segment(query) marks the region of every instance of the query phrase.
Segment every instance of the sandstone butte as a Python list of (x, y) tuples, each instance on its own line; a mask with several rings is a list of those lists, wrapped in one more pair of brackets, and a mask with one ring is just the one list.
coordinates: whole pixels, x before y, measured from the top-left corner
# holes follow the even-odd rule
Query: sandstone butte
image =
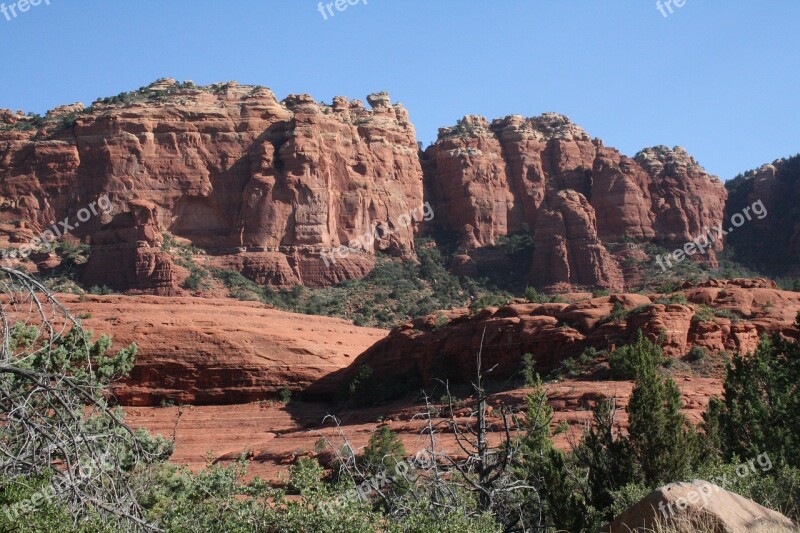
[[(599, 286), (621, 291), (626, 283), (617, 258), (604, 243), (620, 244), (623, 240), (658, 243), (670, 248), (680, 246), (722, 220), (727, 194), (721, 180), (706, 173), (683, 148), (650, 147), (629, 158), (589, 135), (563, 115), (548, 113), (534, 118), (511, 116), (488, 123), (483, 117), (467, 116), (454, 127), (440, 129), (438, 141), (424, 152), (423, 163), (426, 176), (426, 191), (437, 213), (437, 225), (458, 234), (463, 252), (462, 268), (465, 273), (475, 272), (481, 260), (493, 260), (480, 254), (480, 249), (496, 243), (497, 237), (531, 230), (535, 238), (535, 250), (529, 278), (534, 285), (553, 290), (568, 290), (577, 286)], [(712, 249), (707, 260), (716, 262)]]
[[(49, 112), (40, 131), (0, 131), (0, 219), (6, 239), (19, 246), (33, 235), (67, 217), (74, 224), (78, 211), (105, 194), (112, 201), (114, 213), (97, 215), (74, 229), (69, 238), (92, 244), (92, 252), (83, 276), (87, 284), (158, 294), (177, 294), (178, 281), (171, 259), (160, 251), (162, 232), (168, 232), (206, 250), (220, 267), (238, 270), (259, 283), (272, 286), (327, 285), (366, 274), (373, 266), (372, 254), (353, 255), (328, 267), (319, 259), (320, 250), (345, 244), (371, 230), (373, 222), (395, 223), (401, 215), (422, 206), (422, 176), (415, 133), (405, 109), (383, 93), (368, 96), (371, 109), (365, 109), (361, 101), (336, 98), (331, 106), (317, 103), (308, 95), (291, 95), (280, 103), (268, 88), (238, 86), (235, 82), (200, 89), (162, 80), (137, 93), (141, 98), (125, 105), (97, 102), (88, 110), (77, 104)], [(412, 255), (414, 226), (396, 226), (390, 236), (377, 244), (382, 251), (399, 256)], [(13, 126), (25, 118), (5, 111), (2, 120)], [(69, 127), (58, 129), (69, 118)]]
[[(214, 266), (237, 271), (260, 284), (278, 287), (299, 285), (324, 286), (363, 276), (374, 267), (374, 249), (405, 258), (414, 257), (414, 235), (422, 231), (450, 231), (461, 244), (456, 269), (469, 275), (488, 262), (503, 261), (491, 252), (499, 236), (528, 232), (537, 243), (531, 265), (524, 265), (532, 285), (561, 292), (591, 286), (623, 291), (628, 273), (620, 266), (627, 255), (622, 241), (653, 242), (673, 249), (722, 220), (727, 193), (719, 179), (709, 175), (682, 148), (649, 147), (631, 159), (608, 147), (562, 116), (550, 113), (534, 118), (511, 116), (490, 122), (470, 115), (454, 127), (441, 129), (437, 142), (421, 153), (406, 109), (383, 93), (369, 95), (367, 109), (360, 101), (337, 97), (330, 105), (315, 102), (309, 95), (291, 95), (280, 102), (269, 89), (228, 83), (203, 88), (164, 78), (138, 91), (98, 101), (88, 108), (78, 104), (52, 109), (41, 123), (9, 110), (0, 111), (0, 248), (18, 248), (45, 229), (67, 218), (73, 225), (80, 210), (106, 194), (114, 206), (111, 214), (101, 213), (73, 228), (66, 239), (91, 244), (91, 256), (81, 275), (86, 285), (103, 285), (134, 293), (177, 295), (186, 275), (160, 247), (165, 232), (205, 250)], [(392, 235), (327, 266), (319, 253), (351, 242), (380, 223), (390, 225)], [(435, 217), (425, 229), (416, 221), (406, 228), (399, 220), (427, 200), (434, 206)], [(59, 260), (50, 254), (37, 254), (31, 258), (41, 271), (55, 267)], [(703, 260), (716, 262), (714, 250)]]

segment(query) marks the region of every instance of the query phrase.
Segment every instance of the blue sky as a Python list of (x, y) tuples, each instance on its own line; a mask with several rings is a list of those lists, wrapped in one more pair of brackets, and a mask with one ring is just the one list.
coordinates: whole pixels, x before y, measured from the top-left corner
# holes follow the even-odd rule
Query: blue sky
[(563, 112), (591, 133), (630, 156), (643, 147), (659, 144), (684, 146), (711, 172), (727, 180), (739, 172), (800, 151), (800, 31), (800, 1), (689, 0), (665, 19), (652, 0), (489, 0), (367, 0), (325, 20), (312, 0), (140, 0), (134, 1), (42, 0), (42, 4), (8, 20), (0, 13), (0, 107), (39, 112), (63, 103), (85, 102), (139, 87), (163, 76), (205, 84), (230, 80), (268, 86), (281, 98), (292, 93), (307, 93), (329, 102), (336, 94), (363, 99), (367, 93), (385, 90), (408, 107), (420, 140), (428, 144), (441, 126), (451, 125), (464, 114), (479, 114), (492, 118), (514, 113), (531, 116), (547, 111)]

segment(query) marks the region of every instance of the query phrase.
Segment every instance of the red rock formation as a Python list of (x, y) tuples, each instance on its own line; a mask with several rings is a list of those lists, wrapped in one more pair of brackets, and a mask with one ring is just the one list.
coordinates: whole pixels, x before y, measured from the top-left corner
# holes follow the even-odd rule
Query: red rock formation
[[(537, 248), (531, 271), (531, 282), (543, 287), (596, 286), (619, 289), (622, 277), (602, 242), (619, 242), (626, 238), (672, 246), (680, 245), (721, 221), (726, 197), (725, 188), (717, 178), (710, 176), (681, 148), (669, 149), (662, 147), (647, 149), (630, 159), (605, 146), (561, 115), (549, 113), (535, 118), (511, 116), (489, 123), (481, 117), (467, 116), (456, 127), (440, 129), (439, 140), (425, 153), (426, 189), (437, 214), (437, 227), (458, 232), (462, 249), (470, 252), (481, 247), (494, 245), (498, 236), (527, 231), (535, 232)], [(569, 205), (561, 191), (573, 191)], [(713, 264), (716, 258), (712, 250), (707, 259)]]
[[(130, 212), (126, 224), (147, 224), (149, 233), (168, 231), (203, 248), (227, 265), (247, 262), (254, 278), (278, 285), (320, 285), (364, 275), (372, 268), (374, 248), (405, 257), (413, 255), (413, 236), (420, 218), (403, 225), (401, 216), (422, 206), (422, 175), (414, 130), (402, 105), (392, 105), (386, 93), (369, 96), (370, 110), (359, 102), (337, 97), (331, 106), (316, 103), (307, 95), (292, 95), (280, 103), (269, 90), (230, 83), (203, 88), (176, 84), (173, 80), (162, 80), (141, 91), (95, 103), (88, 109), (71, 106), (56, 109), (47, 115), (39, 133), (15, 126), (23, 118), (6, 111), (1, 117), (7, 131), (0, 131), (0, 198), (0, 223), (22, 220), (36, 232), (70, 216), (105, 193), (120, 216)], [(85, 275), (87, 284), (107, 283), (110, 271), (120, 266), (128, 271), (114, 287), (163, 291), (171, 270), (153, 250), (144, 253), (139, 245), (121, 238), (117, 251), (106, 237), (121, 228), (107, 218), (96, 217), (72, 231), (70, 237), (102, 246)], [(322, 271), (320, 251), (352, 242), (381, 223), (388, 224), (392, 234)], [(152, 216), (143, 221), (134, 213), (140, 201), (152, 206)], [(144, 280), (150, 273), (160, 279)]]
[(734, 217), (743, 217), (743, 225), (730, 233), (727, 238), (734, 250), (736, 259), (748, 264), (757, 265), (767, 271), (782, 276), (800, 277), (800, 259), (800, 155), (789, 158), (777, 160), (756, 170), (749, 171), (726, 183), (730, 196), (726, 211), (726, 219), (730, 221)]
[[(693, 346), (703, 347), (712, 354), (724, 351), (747, 353), (755, 349), (762, 333), (779, 333), (796, 338), (798, 334), (794, 322), (800, 307), (800, 293), (779, 290), (762, 280), (715, 280), (698, 286), (688, 287), (679, 293), (686, 298), (688, 304), (664, 302), (659, 295), (647, 296), (632, 294), (589, 299), (574, 303), (530, 304), (513, 304), (500, 308), (487, 308), (473, 317), (467, 309), (445, 313), (448, 324), (439, 328), (441, 313), (435, 314), (394, 329), (390, 335), (377, 343), (359, 357), (347, 371), (334, 377), (343, 383), (362, 365), (369, 365), (378, 380), (400, 379), (414, 383), (427, 383), (434, 373), (450, 372), (447, 377), (465, 382), (474, 379), (476, 356), (483, 340), (482, 356), (484, 368), (492, 368), (491, 379), (506, 379), (519, 369), (523, 354), (533, 354), (538, 372), (546, 373), (558, 367), (564, 359), (578, 355), (589, 346), (599, 349), (613, 349), (634, 339), (640, 329), (653, 341), (661, 339), (666, 356), (677, 358), (687, 355)], [(697, 315), (701, 305), (706, 305), (718, 312), (710, 316)], [(615, 321), (609, 318), (616, 305), (627, 311)]]
[[(84, 316), (83, 325), (92, 331), (112, 334), (116, 349), (135, 341), (138, 347), (135, 366), (129, 380), (113, 385), (113, 393), (122, 405), (159, 405), (162, 401), (196, 404), (233, 404), (273, 398), (284, 388), (299, 391), (329, 374), (346, 367), (357, 355), (387, 334), (385, 330), (357, 327), (341, 319), (293, 314), (275, 310), (266, 305), (227, 298), (206, 298), (143, 296), (90, 296), (82, 300), (74, 295), (59, 295), (59, 299), (76, 316)], [(332, 389), (325, 392), (328, 398), (333, 397), (337, 391)]]
[(172, 258), (159, 250), (162, 239), (156, 219), (156, 206), (150, 202), (139, 200), (134, 200), (129, 203), (129, 211), (117, 215), (92, 236), (92, 252), (86, 267), (85, 278), (98, 285), (125, 289), (129, 289), (133, 292), (146, 292), (162, 295), (172, 295), (176, 294)]
[[(134, 428), (144, 427), (153, 433), (169, 438), (176, 437), (175, 451), (170, 460), (198, 469), (206, 467), (210, 451), (216, 463), (235, 464), (243, 454), (249, 459), (248, 475), (285, 482), (285, 469), (301, 457), (318, 457), (324, 465), (326, 457), (315, 450), (320, 435), (337, 444), (341, 438), (338, 428), (324, 419), (331, 411), (330, 404), (304, 401), (287, 405), (272, 400), (234, 406), (224, 405), (170, 407), (126, 407), (126, 421)], [(628, 423), (626, 408), (633, 388), (633, 382), (616, 382), (565, 380), (547, 385), (547, 395), (554, 412), (551, 428), (566, 425), (567, 431), (555, 431), (554, 443), (557, 448), (566, 451), (582, 438), (587, 423), (591, 421), (591, 409), (598, 399), (615, 397), (617, 406), (616, 421), (620, 428), (626, 428)], [(341, 419), (341, 429), (355, 449), (363, 448), (375, 430), (387, 425), (398, 435), (410, 456), (426, 448), (429, 442), (423, 439), (428, 423), (427, 418), (420, 415), (424, 407), (404, 401), (381, 407), (348, 409), (347, 416)], [(678, 381), (687, 418), (694, 424), (701, 423), (709, 398), (722, 394), (722, 383), (720, 379), (693, 378)], [(463, 453), (453, 435), (446, 409), (432, 412), (432, 422), (437, 429), (437, 449), (453, 456)], [(524, 410), (529, 389), (517, 389), (488, 396), (487, 402), (492, 406), (502, 405), (516, 411)], [(488, 418), (489, 442), (497, 446), (504, 437), (499, 408)], [(462, 410), (458, 419), (461, 424), (474, 426), (476, 420)]]
[(552, 209), (542, 210), (538, 216), (538, 222), (535, 232), (535, 249), (529, 277), (534, 284), (555, 290), (568, 291), (573, 284), (581, 286), (593, 286), (597, 285), (619, 291), (624, 289), (624, 279), (617, 264), (598, 238), (595, 218), (593, 208), (583, 195), (573, 190), (566, 190), (558, 192), (552, 203)]

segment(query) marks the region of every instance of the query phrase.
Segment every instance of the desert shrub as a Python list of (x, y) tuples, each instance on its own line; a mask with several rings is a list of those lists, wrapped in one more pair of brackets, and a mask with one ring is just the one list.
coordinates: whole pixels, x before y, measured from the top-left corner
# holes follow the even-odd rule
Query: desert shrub
[(551, 295), (540, 293), (533, 287), (527, 287), (524, 294), (526, 299), (531, 303), (564, 303), (565, 300), (559, 295), (555, 294)]
[(285, 386), (280, 389), (279, 394), (279, 399), (282, 403), (287, 404), (291, 401), (292, 397), (292, 391), (287, 387)]
[(512, 299), (509, 295), (499, 294), (487, 294), (475, 300), (470, 306), (470, 311), (475, 314), (488, 307), (501, 307), (508, 304)]
[(627, 319), (631, 313), (629, 310), (627, 310), (621, 302), (615, 302), (613, 306), (612, 310), (610, 314), (599, 321), (598, 320), (598, 325), (614, 322), (618, 323), (623, 321)]
[(605, 355), (605, 351), (599, 351), (595, 348), (590, 346), (585, 349), (582, 353), (577, 356), (566, 359), (562, 362), (560, 368), (552, 373), (548, 378), (555, 379), (564, 377), (571, 378), (577, 378), (585, 375), (589, 373), (592, 367), (598, 359)]
[(207, 286), (204, 282), (209, 273), (203, 269), (197, 268), (192, 270), (191, 270), (190, 274), (184, 281), (182, 285), (184, 289), (193, 290), (199, 290)]
[(702, 360), (706, 358), (707, 354), (706, 349), (700, 346), (693, 346), (690, 350), (688, 356), (689, 361), (693, 362), (697, 362)]
[(395, 472), (397, 464), (406, 458), (407, 453), (398, 435), (387, 426), (383, 426), (373, 432), (359, 460), (365, 470), (372, 475), (378, 474), (383, 471), (388, 472)]
[(712, 322), (715, 316), (714, 310), (710, 307), (706, 305), (700, 305), (691, 320), (692, 322), (697, 323)]
[(742, 318), (740, 314), (734, 311), (727, 309), (715, 309), (714, 312), (714, 316), (717, 317), (730, 319), (733, 322), (738, 322), (742, 320)]
[(671, 295), (667, 297), (658, 298), (654, 303), (665, 305), (679, 304), (686, 305), (688, 304), (688, 301), (683, 293), (677, 293)]
[(105, 295), (112, 294), (115, 292), (106, 286), (93, 286), (87, 291), (91, 294), (96, 295)]
[(373, 371), (371, 367), (367, 365), (362, 365), (356, 370), (347, 387), (347, 395), (348, 399), (357, 403), (362, 404), (370, 401), (370, 397), (373, 381)]
[(627, 380), (634, 379), (644, 371), (654, 366), (657, 367), (662, 365), (665, 360), (662, 349), (657, 343), (653, 343), (647, 339), (641, 331), (639, 331), (635, 341), (631, 344), (620, 347), (615, 351), (609, 354), (608, 359), (613, 379)]

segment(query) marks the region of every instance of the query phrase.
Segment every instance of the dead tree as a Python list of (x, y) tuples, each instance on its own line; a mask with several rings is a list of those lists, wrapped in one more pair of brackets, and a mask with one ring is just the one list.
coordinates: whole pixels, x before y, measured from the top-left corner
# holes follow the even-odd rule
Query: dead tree
[(49, 480), (40, 498), (60, 503), (69, 513), (76, 525), (92, 513), (123, 531), (152, 530), (159, 529), (146, 521), (130, 482), (131, 473), (137, 466), (155, 459), (142, 437), (125, 424), (120, 413), (110, 407), (104, 395), (107, 378), (112, 378), (113, 369), (104, 368), (113, 361), (98, 351), (78, 320), (37, 280), (21, 271), (0, 267), (0, 328), (4, 336), (0, 348), (0, 479), (7, 483), (20, 478), (36, 477)]
[[(532, 422), (520, 423), (518, 413), (503, 404), (498, 411), (492, 410), (500, 420), (496, 425), (500, 433), (500, 442), (493, 445), (488, 437), (493, 432), (488, 419), (490, 412), (486, 387), (486, 374), (490, 374), (495, 367), (483, 371), (483, 350), (486, 328), (484, 328), (476, 358), (476, 378), (472, 383), (473, 395), (469, 417), (475, 419), (475, 424), (462, 427), (456, 418), (448, 385), (446, 387), (449, 406), (449, 425), (458, 446), (465, 457), (457, 460), (445, 455), (451, 471), (457, 475), (450, 479), (458, 479), (461, 485), (477, 496), (477, 513), (491, 513), (502, 523), (506, 531), (535, 531), (543, 528), (542, 500), (539, 483), (531, 485), (531, 480), (517, 475), (512, 468), (522, 460), (529, 441), (538, 433), (544, 431), (549, 433), (550, 418), (539, 424)], [(546, 394), (529, 399), (528, 409), (543, 409), (546, 405)]]
[[(395, 476), (381, 477), (391, 481), (388, 485), (366, 482), (375, 489), (369, 495), (384, 504), (389, 513), (406, 514), (414, 512), (414, 504), (423, 499), (433, 508), (445, 513), (462, 512), (472, 517), (490, 512), (507, 532), (545, 530), (541, 491), (543, 480), (531, 484), (530, 477), (520, 476), (515, 470), (537, 435), (549, 435), (550, 417), (538, 415), (547, 411), (546, 394), (532, 395), (528, 400), (527, 410), (534, 413), (534, 420), (526, 419), (507, 406), (502, 406), (497, 412), (500, 440), (493, 445), (490, 438), (492, 431), (485, 375), (493, 370), (483, 371), (484, 330), (476, 360), (476, 377), (472, 385), (473, 397), (470, 401), (468, 418), (475, 421), (466, 425), (458, 421), (448, 382), (443, 382), (448, 400), (446, 417), (441, 418), (433, 407), (427, 394), (423, 391), (426, 410), (414, 418), (426, 421), (422, 433), (428, 441), (427, 447), (407, 459), (412, 475), (399, 479)], [(355, 451), (335, 418), (343, 446), (336, 446), (326, 439), (334, 454), (343, 476), (361, 480), (367, 477), (367, 473), (359, 469)], [(460, 451), (457, 457), (442, 450), (439, 436), (451, 432)], [(474, 504), (465, 506), (465, 496), (474, 498)], [(399, 485), (400, 491), (392, 491), (392, 483)]]

